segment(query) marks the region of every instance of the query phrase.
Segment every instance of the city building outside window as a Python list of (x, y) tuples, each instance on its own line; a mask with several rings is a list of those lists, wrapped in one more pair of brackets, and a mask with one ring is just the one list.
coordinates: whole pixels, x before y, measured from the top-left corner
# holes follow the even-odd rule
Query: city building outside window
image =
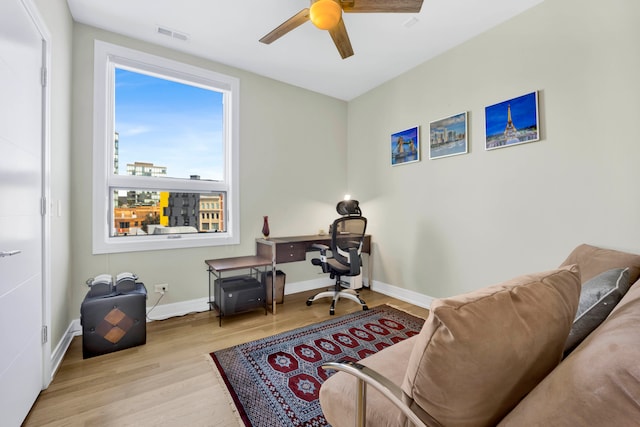
[(93, 192), (93, 254), (234, 244), (239, 243), (238, 180), (238, 147), (239, 83), (236, 78), (96, 40), (94, 63), (94, 159)]

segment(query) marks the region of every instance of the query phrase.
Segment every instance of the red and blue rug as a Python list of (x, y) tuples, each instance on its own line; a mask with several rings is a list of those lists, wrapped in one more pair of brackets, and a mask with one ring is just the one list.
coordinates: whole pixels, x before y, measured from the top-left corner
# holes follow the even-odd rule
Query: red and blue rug
[(331, 374), (320, 367), (326, 361), (349, 360), (357, 361), (380, 350), (419, 333), (425, 320), (384, 304), (366, 311), (361, 311), (305, 327), (211, 353), (213, 359), (246, 426), (260, 427), (275, 426), (327, 426), (318, 399), (320, 386)]

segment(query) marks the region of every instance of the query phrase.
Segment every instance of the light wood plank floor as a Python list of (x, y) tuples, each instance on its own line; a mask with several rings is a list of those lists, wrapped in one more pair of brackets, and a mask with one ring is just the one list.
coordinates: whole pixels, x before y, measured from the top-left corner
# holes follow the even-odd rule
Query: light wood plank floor
[[(317, 301), (309, 308), (304, 301), (318, 291), (310, 291), (285, 296), (285, 303), (278, 306), (277, 316), (265, 315), (258, 311), (225, 318), (220, 328), (215, 312), (196, 313), (147, 324), (147, 341), (145, 345), (85, 360), (82, 359), (82, 337), (75, 337), (50, 387), (40, 394), (23, 426), (237, 426), (238, 422), (224, 390), (210, 364), (209, 353), (235, 345), (329, 319), (329, 299)], [(429, 310), (365, 289), (361, 295), (370, 308), (382, 304), (388, 304), (426, 319)], [(359, 306), (349, 300), (340, 300), (336, 307), (336, 316), (360, 310)]]

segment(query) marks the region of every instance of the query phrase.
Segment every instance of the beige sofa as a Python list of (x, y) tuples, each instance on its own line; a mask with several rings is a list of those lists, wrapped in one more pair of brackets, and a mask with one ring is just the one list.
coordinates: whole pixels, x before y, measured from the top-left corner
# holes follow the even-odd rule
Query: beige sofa
[[(320, 402), (327, 421), (335, 427), (356, 425), (357, 402), (363, 383), (368, 383), (363, 408), (368, 426), (408, 426), (413, 418), (416, 425), (471, 426), (640, 426), (640, 255), (580, 244), (558, 269), (527, 275), (456, 297), (435, 300), (420, 334), (387, 348), (355, 364), (329, 364), (332, 368), (344, 371), (335, 373), (320, 388)], [(584, 339), (576, 337), (576, 333), (589, 335)], [(585, 321), (594, 323), (585, 331)], [(606, 319), (594, 321), (598, 314)]]

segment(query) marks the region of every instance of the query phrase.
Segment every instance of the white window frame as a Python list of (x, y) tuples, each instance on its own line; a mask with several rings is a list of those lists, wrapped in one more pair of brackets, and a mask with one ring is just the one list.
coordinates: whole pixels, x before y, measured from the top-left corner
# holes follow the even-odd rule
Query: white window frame
[[(240, 244), (239, 205), (239, 79), (197, 67), (120, 46), (96, 40), (94, 44), (94, 104), (92, 233), (93, 237), (93, 254), (128, 252)], [(164, 78), (174, 79), (222, 91), (226, 122), (224, 123), (225, 177), (220, 181), (116, 175), (113, 169), (113, 138), (115, 133), (114, 104), (115, 66), (130, 67), (152, 73)], [(115, 189), (153, 189), (159, 191), (186, 192), (225, 192), (225, 232), (163, 235), (131, 236), (111, 236), (110, 231), (113, 226), (113, 191)]]

